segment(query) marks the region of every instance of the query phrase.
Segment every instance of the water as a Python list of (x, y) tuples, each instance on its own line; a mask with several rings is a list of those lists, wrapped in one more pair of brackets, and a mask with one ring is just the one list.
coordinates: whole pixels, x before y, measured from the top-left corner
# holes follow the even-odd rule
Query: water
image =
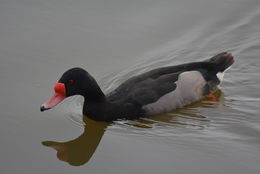
[[(153, 0), (131, 1), (108, 0), (104, 1), (64, 0), (45, 1), (35, 0), (0, 0), (0, 78), (1, 82), (0, 119), (1, 155), (0, 173), (114, 173), (148, 173), (153, 174), (184, 173), (217, 173), (230, 174), (245, 173), (256, 174), (260, 172), (260, 121), (259, 112), (260, 96), (259, 92), (260, 54), (260, 0), (167, 0), (157, 1)], [(229, 51), (234, 54), (236, 62), (226, 74), (221, 89), (214, 94), (218, 98), (216, 102), (205, 99), (187, 107), (162, 115), (134, 121), (119, 121), (112, 123), (100, 123), (81, 117), (82, 98), (78, 97), (67, 99), (54, 109), (40, 114), (39, 106), (52, 95), (52, 85), (66, 69), (76, 66), (86, 68), (97, 80), (104, 91), (108, 92), (130, 77), (157, 67), (202, 60), (222, 51)]]

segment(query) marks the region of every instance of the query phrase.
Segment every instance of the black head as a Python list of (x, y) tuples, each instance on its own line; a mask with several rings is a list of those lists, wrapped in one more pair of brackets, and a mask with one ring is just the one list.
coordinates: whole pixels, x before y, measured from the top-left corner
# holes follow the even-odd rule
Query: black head
[(49, 109), (53, 107), (59, 103), (64, 99), (67, 97), (75, 95), (81, 95), (87, 100), (91, 101), (100, 102), (105, 100), (105, 96), (103, 93), (95, 80), (88, 72), (81, 68), (72, 68), (65, 72), (60, 79), (54, 86), (55, 95), (47, 102), (42, 105), (41, 110), (42, 111)]
[(72, 68), (65, 72), (59, 80), (58, 83), (61, 83), (65, 85), (66, 93), (66, 97), (72, 96), (75, 95), (80, 95), (85, 96), (87, 92), (91, 89), (92, 83), (95, 83), (96, 85), (96, 81), (88, 74), (88, 72), (81, 68)]

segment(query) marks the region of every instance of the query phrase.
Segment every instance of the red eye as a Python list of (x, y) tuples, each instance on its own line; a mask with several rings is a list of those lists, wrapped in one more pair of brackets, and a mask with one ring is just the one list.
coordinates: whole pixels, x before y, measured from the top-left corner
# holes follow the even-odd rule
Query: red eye
[(66, 83), (70, 84), (74, 83), (74, 80), (68, 80), (68, 82)]

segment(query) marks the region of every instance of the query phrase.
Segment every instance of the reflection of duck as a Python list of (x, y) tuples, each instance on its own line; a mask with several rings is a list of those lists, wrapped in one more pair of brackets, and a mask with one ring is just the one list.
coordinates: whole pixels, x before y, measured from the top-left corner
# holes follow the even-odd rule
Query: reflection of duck
[(133, 119), (138, 117), (154, 115), (165, 113), (184, 106), (188, 105), (201, 99), (205, 96), (215, 91), (222, 78), (221, 74), (234, 63), (233, 57), (230, 53), (224, 52), (202, 62), (196, 62), (173, 66), (159, 68), (131, 78), (122, 84), (116, 89), (106, 96), (101, 90), (94, 78), (86, 71), (80, 68), (73, 68), (64, 73), (58, 82), (54, 85), (55, 94), (49, 101), (42, 105), (41, 110), (42, 111), (52, 108), (59, 103), (65, 98), (74, 95), (82, 95), (85, 100), (83, 108), (83, 114), (86, 115), (95, 120), (104, 121), (110, 121), (122, 118)]
[(83, 119), (86, 124), (83, 134), (81, 135), (77, 138), (73, 140), (66, 142), (45, 141), (41, 143), (45, 146), (50, 147), (51, 147), (57, 151), (57, 158), (60, 160), (65, 161), (72, 165), (77, 166), (82, 165), (88, 162), (94, 153), (109, 123), (103, 122), (97, 122), (86, 117), (83, 117)]
[[(66, 142), (44, 141), (41, 143), (45, 146), (53, 148), (57, 151), (57, 158), (62, 161), (65, 161), (74, 166), (79, 166), (84, 164), (88, 162), (93, 155), (102, 138), (106, 129), (111, 123), (105, 122), (99, 122), (92, 120), (87, 117), (83, 117), (83, 120), (86, 124), (83, 134), (77, 138), (73, 140)], [(132, 122), (130, 121), (124, 123), (124, 124), (140, 128), (151, 128), (155, 125), (162, 125), (167, 124), (165, 125), (182, 126), (191, 126), (202, 127), (203, 124), (197, 125), (193, 125), (189, 122), (184, 122), (177, 119), (180, 115), (187, 117), (194, 120), (198, 119), (206, 121), (206, 117), (195, 112), (193, 109), (201, 107), (205, 108), (208, 107), (212, 107), (216, 102), (211, 100), (211, 98), (205, 98), (200, 101), (182, 109), (176, 110), (167, 114), (159, 115), (151, 117), (148, 119), (140, 119)], [(224, 100), (222, 91), (218, 90), (212, 94), (215, 96), (214, 100)]]

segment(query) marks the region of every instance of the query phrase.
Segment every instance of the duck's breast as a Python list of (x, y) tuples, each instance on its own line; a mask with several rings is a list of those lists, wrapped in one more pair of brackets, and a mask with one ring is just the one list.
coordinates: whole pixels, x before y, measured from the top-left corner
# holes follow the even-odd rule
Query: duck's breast
[(180, 74), (178, 80), (175, 82), (177, 86), (175, 90), (168, 93), (162, 96), (156, 101), (143, 106), (142, 108), (145, 112), (146, 115), (153, 115), (158, 114), (165, 113), (192, 103), (193, 102), (200, 100), (203, 96), (203, 90), (207, 82), (205, 80), (199, 71), (188, 71)]

